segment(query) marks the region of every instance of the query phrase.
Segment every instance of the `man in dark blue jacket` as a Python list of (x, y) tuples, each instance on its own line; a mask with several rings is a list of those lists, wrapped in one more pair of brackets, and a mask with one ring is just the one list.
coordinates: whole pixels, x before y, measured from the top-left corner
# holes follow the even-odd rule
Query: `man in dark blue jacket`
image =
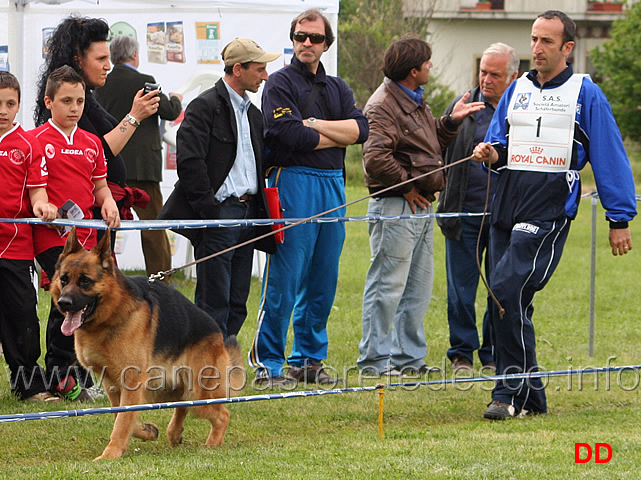
[[(256, 92), (262, 82), (267, 80), (266, 63), (275, 60), (280, 54), (264, 52), (253, 40), (237, 38), (225, 47), (222, 54), (225, 65), (225, 76), (212, 87), (190, 102), (177, 134), (177, 169), (179, 180), (158, 218), (175, 219), (250, 219), (267, 217), (262, 160), (264, 146), (262, 114), (249, 98), (246, 92)], [(217, 321), (225, 337), (237, 334), (246, 318), (246, 302), (250, 287), (254, 244), (250, 244), (197, 264), (197, 282), (194, 302)], [(215, 228), (178, 231), (192, 240), (195, 258), (200, 259), (256, 237), (258, 228), (245, 226), (234, 228)], [(255, 246), (268, 252), (273, 251), (273, 240), (270, 236)]]
[[(491, 315), (498, 375), (538, 372), (532, 316), (534, 294), (544, 288), (559, 263), (572, 219), (576, 216), (581, 192), (579, 171), (590, 161), (601, 202), (605, 209), (610, 228), (609, 240), (613, 255), (626, 255), (633, 246), (628, 222), (636, 216), (635, 186), (629, 161), (609, 103), (600, 89), (587, 75), (575, 74), (567, 60), (575, 44), (576, 25), (564, 12), (551, 10), (539, 15), (531, 29), (531, 49), (535, 68), (512, 84), (501, 98), (484, 142), (474, 148), (475, 160), (487, 162), (500, 173), (492, 206), (489, 253), (490, 265), (490, 287), (504, 310), (504, 316), (494, 304)], [(492, 393), (492, 401), (484, 415), (486, 419), (501, 420), (517, 415), (547, 413), (547, 405), (543, 382), (539, 379), (508, 379), (497, 381)]]
[[(482, 344), (480, 343), (476, 323), (475, 302), (480, 273), (477, 267), (477, 251), (479, 264), (483, 264), (483, 255), (487, 248), (489, 232), (489, 221), (481, 216), (464, 216), (440, 217), (436, 219), (445, 237), (447, 285), (448, 319), (450, 338), (450, 347), (447, 352), (453, 370), (473, 371), (473, 354), (476, 349), (484, 371), (489, 374), (495, 367), (493, 356), (488, 310), (484, 313), (482, 328)], [(478, 80), (480, 85), (471, 90), (468, 102), (484, 101), (485, 108), (466, 118), (460, 126), (458, 135), (448, 147), (444, 156), (446, 165), (471, 155), (475, 146), (484, 139), (496, 107), (504, 92), (518, 75), (519, 59), (514, 48), (502, 43), (491, 44), (484, 52), (480, 61)], [(491, 176), (489, 196), (487, 191), (488, 175), (479, 162), (465, 162), (446, 170), (447, 183), (439, 199), (437, 213), (483, 213), (487, 197), (491, 198), (495, 187), (496, 173)], [(456, 97), (447, 108), (444, 114), (450, 114), (460, 97)]]
[[(320, 58), (333, 42), (334, 36), (329, 21), (316, 9), (311, 9), (296, 17), (291, 24), (290, 32), (295, 54), (291, 64), (272, 75), (263, 92), (262, 106), (266, 127), (266, 145), (269, 150), (269, 184), (279, 188), (285, 217), (307, 217), (344, 204), (344, 159), (346, 145), (364, 142), (368, 134), (367, 119), (355, 105), (352, 91), (342, 79), (326, 75)], [(285, 232), (285, 243), (278, 245), (276, 254), (268, 257), (263, 284), (263, 292), (256, 336), (249, 358), (250, 364), (259, 369), (256, 383), (270, 386), (282, 386), (299, 380), (327, 384), (335, 381), (323, 369), (321, 361), (327, 358), (328, 342), (326, 326), (335, 296), (339, 259), (345, 235), (344, 223), (321, 223), (298, 226)], [(292, 312), (294, 339), (288, 375), (284, 374), (285, 349), (287, 333)], [(333, 212), (330, 216), (344, 216), (345, 208)]]

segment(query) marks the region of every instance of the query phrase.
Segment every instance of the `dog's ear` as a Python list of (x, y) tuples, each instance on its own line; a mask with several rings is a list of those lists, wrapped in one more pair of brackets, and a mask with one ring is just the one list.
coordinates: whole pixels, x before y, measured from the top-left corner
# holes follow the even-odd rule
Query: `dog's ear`
[(61, 258), (65, 256), (78, 251), (83, 248), (78, 239), (76, 231), (76, 227), (74, 226), (69, 233), (66, 241), (65, 246), (61, 255)]
[(98, 244), (92, 249), (99, 257), (102, 267), (106, 269), (110, 269), (113, 265), (113, 260), (111, 247), (110, 230), (111, 229), (107, 228), (102, 238)]

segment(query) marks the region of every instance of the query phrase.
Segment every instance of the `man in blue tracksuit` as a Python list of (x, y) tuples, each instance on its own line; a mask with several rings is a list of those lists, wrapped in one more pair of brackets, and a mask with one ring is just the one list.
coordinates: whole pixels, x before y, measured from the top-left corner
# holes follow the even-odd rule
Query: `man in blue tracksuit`
[[(614, 255), (625, 255), (632, 247), (628, 222), (636, 216), (635, 186), (629, 162), (609, 104), (602, 92), (586, 75), (573, 74), (572, 68), (566, 61), (574, 46), (575, 24), (565, 13), (557, 11), (548, 11), (538, 16), (532, 27), (531, 46), (535, 69), (512, 84), (501, 99), (485, 139), (474, 151), (475, 159), (491, 164), (500, 174), (493, 203), (490, 236), (490, 287), (505, 311), (502, 319), (497, 305), (492, 306), (491, 316), (498, 375), (538, 371), (532, 320), (534, 294), (545, 286), (559, 262), (571, 221), (576, 215), (581, 192), (579, 171), (590, 162), (610, 227), (609, 241)], [(485, 419), (500, 420), (519, 414), (548, 412), (542, 380), (504, 380), (497, 382), (492, 393), (492, 401), (485, 413)]]
[[(269, 153), (269, 187), (278, 186), (285, 218), (307, 217), (344, 204), (344, 159), (346, 145), (365, 142), (368, 134), (367, 119), (355, 105), (352, 91), (342, 79), (326, 75), (320, 58), (334, 40), (330, 23), (316, 8), (299, 14), (292, 22), (290, 32), (295, 54), (291, 64), (272, 75), (263, 92), (262, 104), (265, 120), (265, 140)], [(336, 381), (323, 370), (321, 361), (327, 358), (328, 344), (326, 325), (336, 292), (339, 259), (345, 236), (344, 224), (336, 222), (303, 225), (287, 230), (284, 243), (278, 245), (276, 254), (269, 256), (266, 264), (256, 336), (249, 355), (249, 363), (258, 369), (256, 385), (285, 386), (301, 381), (325, 384)], [(284, 369), (286, 338), (292, 312), (294, 340), (287, 373)], [(343, 208), (333, 212), (330, 216), (345, 216)]]

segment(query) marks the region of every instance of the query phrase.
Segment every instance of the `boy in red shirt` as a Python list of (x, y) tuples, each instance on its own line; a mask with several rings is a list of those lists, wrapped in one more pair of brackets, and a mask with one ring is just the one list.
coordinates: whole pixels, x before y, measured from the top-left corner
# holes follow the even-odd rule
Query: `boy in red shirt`
[[(5, 358), (11, 371), (11, 390), (22, 400), (50, 402), (60, 400), (46, 390), (43, 370), (36, 362), (40, 356), (40, 328), (37, 313), (37, 296), (33, 281), (35, 277), (34, 254), (31, 225), (26, 223), (0, 223), (0, 340), (3, 346)], [(20, 104), (20, 85), (15, 76), (7, 72), (0, 71), (0, 183), (2, 193), (0, 197), (0, 218), (15, 219), (36, 216), (45, 221), (53, 221), (56, 217), (56, 208), (47, 201), (47, 166), (40, 144), (32, 135), (24, 131), (15, 120)]]
[[(101, 207), (101, 214), (109, 227), (116, 228), (120, 225), (119, 211), (107, 184), (107, 168), (102, 145), (98, 137), (76, 126), (83, 112), (85, 96), (85, 82), (72, 67), (62, 66), (51, 73), (47, 82), (44, 100), (46, 107), (51, 111), (52, 119), (32, 131), (44, 150), (49, 168), (49, 176), (47, 190), (50, 202), (59, 207), (71, 200), (82, 210), (85, 219), (93, 219), (92, 208), (94, 204)], [(47, 328), (47, 352), (45, 358), (47, 373), (52, 380), (53, 386), (69, 400), (93, 400), (84, 388), (93, 386), (92, 377), (77, 364), (72, 336), (66, 337), (60, 330), (64, 317), (52, 303)], [(66, 241), (66, 235), (62, 236), (58, 230), (37, 225), (34, 229), (34, 243), (36, 258), (49, 278), (53, 278), (56, 263)], [(85, 248), (90, 249), (96, 244), (96, 230), (79, 228), (77, 232), (79, 241)], [(68, 379), (69, 374), (75, 377), (75, 382)]]

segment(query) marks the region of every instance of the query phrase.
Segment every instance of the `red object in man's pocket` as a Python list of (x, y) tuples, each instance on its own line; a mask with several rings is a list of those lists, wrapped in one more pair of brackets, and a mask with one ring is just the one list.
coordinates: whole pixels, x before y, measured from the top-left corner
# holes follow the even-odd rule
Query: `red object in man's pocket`
[[(265, 192), (270, 218), (275, 219), (283, 219), (283, 213), (278, 191), (278, 187), (265, 187)], [(284, 231), (280, 231), (274, 234), (274, 237), (277, 244), (284, 244)], [(273, 231), (278, 230), (284, 226), (281, 224), (271, 226)]]

